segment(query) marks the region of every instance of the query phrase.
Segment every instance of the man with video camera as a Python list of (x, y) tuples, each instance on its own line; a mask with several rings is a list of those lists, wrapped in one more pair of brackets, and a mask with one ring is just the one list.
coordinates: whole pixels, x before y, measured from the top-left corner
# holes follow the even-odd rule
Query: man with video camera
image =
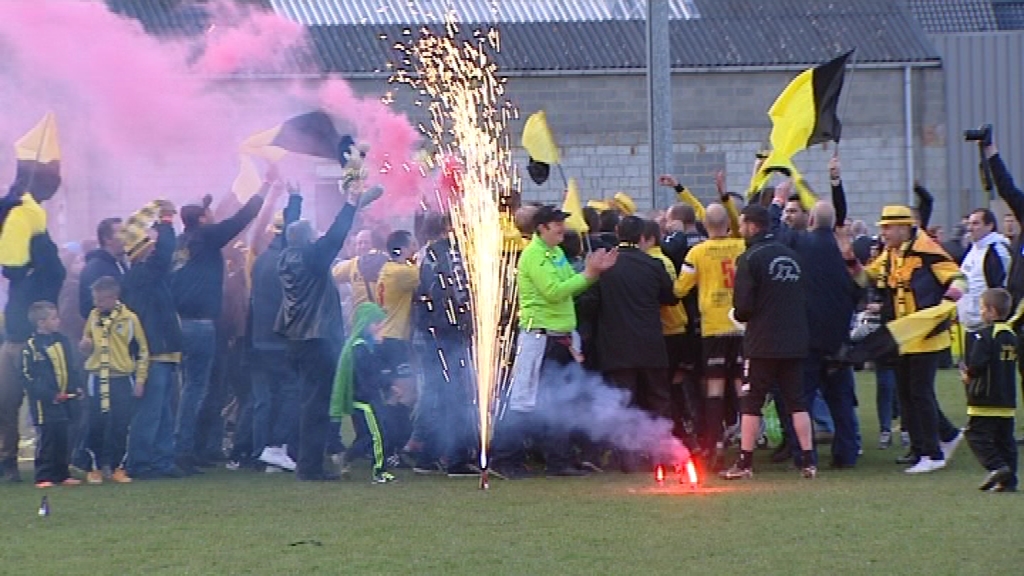
[[(977, 141), (982, 158), (982, 174), (983, 186), (990, 191), (993, 184), (1000, 198), (1005, 202), (1017, 221), (1021, 221), (1024, 216), (1024, 193), (1016, 186), (1010, 173), (1003, 161), (993, 139), (993, 128), (991, 124), (985, 124), (978, 129), (965, 131), (965, 141)], [(1010, 267), (1006, 281), (1006, 288), (1012, 296), (1014, 313), (1010, 316), (1013, 326), (1019, 337), (1022, 332), (1022, 320), (1017, 312), (1024, 297), (1024, 252), (1018, 248), (1011, 251)], [(1021, 381), (1022, 393), (1024, 393), (1024, 366), (1018, 363), (1018, 370), (1022, 375)], [(1018, 349), (1018, 359), (1022, 358), (1022, 350)], [(1018, 440), (1018, 444), (1024, 444), (1024, 438)]]

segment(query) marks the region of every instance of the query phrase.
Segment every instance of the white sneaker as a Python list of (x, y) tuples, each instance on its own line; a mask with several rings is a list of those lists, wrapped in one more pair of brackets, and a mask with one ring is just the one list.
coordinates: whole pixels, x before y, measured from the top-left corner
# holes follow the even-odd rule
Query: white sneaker
[(952, 440), (945, 442), (939, 441), (940, 448), (946, 460), (950, 460), (955, 452), (958, 446), (964, 438), (964, 434), (962, 430), (958, 430), (957, 435)]
[(916, 474), (927, 473), (942, 469), (946, 466), (945, 460), (933, 460), (929, 457), (925, 456), (920, 458), (915, 465), (905, 470), (905, 473), (910, 474)]
[(290, 458), (283, 447), (278, 447), (266, 446), (259, 457), (260, 461), (266, 464), (274, 466), (290, 471), (294, 471), (296, 467), (296, 463)]

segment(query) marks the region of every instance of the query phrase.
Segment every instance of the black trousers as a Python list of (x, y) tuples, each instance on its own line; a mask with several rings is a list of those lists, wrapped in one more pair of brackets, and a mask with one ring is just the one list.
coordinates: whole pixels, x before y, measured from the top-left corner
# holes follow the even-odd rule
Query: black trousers
[(329, 426), (329, 407), (336, 364), (339, 352), (336, 344), (326, 338), (288, 342), (288, 360), (299, 377), (300, 385), (300, 416), (299, 445), (296, 474), (299, 479), (316, 479), (324, 475), (324, 459)]
[(628, 369), (612, 370), (605, 373), (606, 378), (619, 388), (628, 391), (631, 395), (633, 405), (641, 408), (657, 417), (673, 420), (674, 414), (670, 389), (670, 372), (664, 368), (632, 368)]
[(109, 409), (103, 412), (100, 394), (100, 377), (94, 374), (89, 377), (95, 388), (95, 394), (89, 397), (90, 407), (88, 449), (92, 457), (92, 469), (101, 469), (109, 466), (111, 471), (123, 466), (126, 453), (129, 427), (133, 414), (134, 403), (133, 390), (134, 382), (132, 378), (125, 376), (109, 378)]
[(981, 465), (987, 470), (992, 471), (1007, 466), (1013, 473), (1013, 477), (1006, 487), (1017, 487), (1018, 451), (1014, 434), (1015, 420), (1011, 417), (1007, 418), (980, 416), (970, 416), (965, 434), (969, 445)]
[(941, 355), (940, 351), (931, 353), (910, 354), (899, 356), (896, 368), (897, 390), (901, 408), (901, 427), (909, 433), (911, 441), (911, 450), (917, 455), (940, 459), (944, 457), (938, 444), (940, 440), (948, 441), (955, 437), (958, 431), (944, 415), (938, 405), (935, 390), (935, 379)]
[(37, 443), (35, 459), (35, 482), (45, 482), (60, 483), (69, 478), (68, 461), (69, 421), (58, 421), (46, 423), (37, 427)]
[[(555, 472), (571, 465), (569, 439), (570, 431), (554, 422), (543, 420), (532, 412), (520, 412), (507, 410), (503, 417), (496, 422), (492, 444), (494, 465), (500, 467), (509, 466), (514, 467), (521, 466), (525, 459), (524, 440), (531, 435), (535, 443), (541, 447), (547, 470)], [(556, 376), (562, 369), (575, 361), (569, 349), (571, 343), (568, 338), (548, 337), (541, 371), (537, 402), (539, 406), (550, 405), (558, 395), (559, 380)], [(555, 368), (555, 376), (547, 371)]]

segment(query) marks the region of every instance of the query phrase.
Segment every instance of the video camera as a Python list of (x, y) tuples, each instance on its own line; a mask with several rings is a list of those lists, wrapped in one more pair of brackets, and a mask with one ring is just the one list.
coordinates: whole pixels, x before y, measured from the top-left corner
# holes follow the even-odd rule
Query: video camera
[(964, 131), (964, 140), (967, 142), (978, 142), (980, 164), (979, 165), (979, 174), (983, 189), (991, 194), (993, 187), (993, 180), (991, 172), (984, 150), (987, 147), (992, 145), (992, 140), (993, 124), (984, 124), (976, 129), (969, 129)]
[(979, 142), (979, 146), (986, 147), (992, 145), (992, 124), (985, 124), (976, 129), (969, 129), (964, 131), (964, 140), (968, 142)]

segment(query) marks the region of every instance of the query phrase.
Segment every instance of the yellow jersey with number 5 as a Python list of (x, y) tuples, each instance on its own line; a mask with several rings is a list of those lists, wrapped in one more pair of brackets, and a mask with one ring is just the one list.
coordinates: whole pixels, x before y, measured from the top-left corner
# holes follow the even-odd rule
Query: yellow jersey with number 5
[(735, 261), (746, 249), (745, 240), (738, 238), (713, 238), (705, 241), (690, 249), (682, 265), (674, 286), (675, 296), (682, 298), (695, 288), (698, 290), (698, 306), (701, 318), (702, 337), (719, 336), (738, 333), (737, 328), (727, 315), (733, 305), (733, 289), (735, 273)]

